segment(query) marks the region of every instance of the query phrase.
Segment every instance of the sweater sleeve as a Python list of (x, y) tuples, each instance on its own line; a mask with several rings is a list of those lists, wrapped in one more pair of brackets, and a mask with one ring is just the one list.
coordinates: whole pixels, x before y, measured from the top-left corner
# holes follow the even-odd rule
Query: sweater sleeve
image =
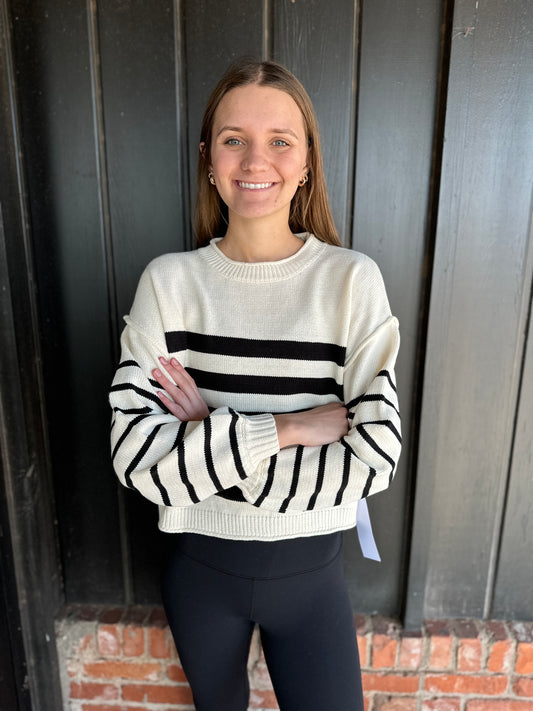
[(168, 506), (188, 506), (199, 502), (242, 481), (257, 469), (260, 462), (280, 450), (274, 418), (271, 414), (242, 415), (227, 407), (218, 408), (202, 421), (182, 422), (166, 409), (156, 394), (162, 388), (151, 377), (151, 371), (159, 365), (158, 356), (169, 357), (164, 338), (164, 332), (156, 293), (147, 269), (141, 280), (131, 312), (121, 338), (121, 359), (112, 384), (109, 397), (112, 410), (111, 441), (113, 466), (122, 484), (139, 492), (151, 501)]
[(244, 496), (250, 503), (267, 510), (283, 513), (298, 512), (347, 504), (388, 488), (394, 476), (401, 449), (401, 430), (394, 367), (399, 346), (398, 320), (391, 316), (383, 289), (382, 295), (384, 319), (358, 344), (354, 344), (346, 359), (343, 379), (344, 401), (349, 411), (349, 432), (341, 441), (319, 447), (298, 446), (285, 448), (262, 464), (255, 474), (239, 484)]

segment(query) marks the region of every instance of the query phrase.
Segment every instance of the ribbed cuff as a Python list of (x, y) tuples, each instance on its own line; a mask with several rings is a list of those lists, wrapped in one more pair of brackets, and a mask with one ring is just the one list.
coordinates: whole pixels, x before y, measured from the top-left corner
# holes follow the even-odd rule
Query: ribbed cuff
[(276, 425), (273, 414), (262, 414), (247, 416), (241, 415), (243, 423), (244, 450), (247, 454), (250, 465), (250, 471), (254, 471), (262, 461), (278, 453), (280, 449)]

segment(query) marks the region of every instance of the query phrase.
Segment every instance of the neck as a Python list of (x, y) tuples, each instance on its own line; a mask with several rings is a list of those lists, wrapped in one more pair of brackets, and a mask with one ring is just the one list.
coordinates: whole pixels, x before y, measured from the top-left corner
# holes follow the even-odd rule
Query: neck
[(287, 220), (280, 224), (279, 221), (264, 219), (245, 219), (230, 214), (228, 229), (223, 239), (219, 242), (218, 246), (226, 256), (235, 261), (246, 262), (261, 262), (278, 261), (289, 257), (296, 253), (302, 246), (302, 241), (291, 232)]

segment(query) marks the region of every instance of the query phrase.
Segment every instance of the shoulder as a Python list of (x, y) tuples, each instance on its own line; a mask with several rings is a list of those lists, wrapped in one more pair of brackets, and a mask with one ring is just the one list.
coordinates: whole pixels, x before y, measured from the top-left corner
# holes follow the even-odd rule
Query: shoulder
[(337, 277), (344, 275), (348, 278), (360, 279), (371, 282), (375, 280), (381, 283), (382, 279), (380, 270), (378, 265), (372, 258), (365, 254), (352, 249), (323, 243), (323, 252), (320, 261), (325, 267), (334, 271)]

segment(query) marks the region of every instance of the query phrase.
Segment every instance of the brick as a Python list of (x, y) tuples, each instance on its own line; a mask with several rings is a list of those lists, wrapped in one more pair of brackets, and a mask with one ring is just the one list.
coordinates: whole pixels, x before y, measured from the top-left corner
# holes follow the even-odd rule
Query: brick
[(508, 700), (499, 700), (478, 699), (467, 701), (466, 707), (466, 711), (532, 711), (531, 702), (527, 702)]
[(533, 679), (523, 678), (517, 678), (514, 683), (513, 686), (514, 693), (518, 696), (527, 697), (533, 697)]
[(387, 668), (393, 668), (395, 665), (397, 646), (397, 639), (391, 639), (388, 635), (379, 634), (375, 634), (373, 638), (372, 653), (372, 668), (376, 669)]
[(125, 684), (122, 688), (122, 696), (124, 701), (152, 703), (193, 704), (192, 692), (189, 686), (185, 685), (178, 686), (147, 684)]
[(114, 625), (100, 625), (97, 631), (97, 644), (100, 655), (104, 657), (115, 657), (120, 655), (120, 640), (118, 628)]
[(452, 659), (453, 639), (449, 636), (432, 636), (430, 642), (430, 651), (429, 668), (434, 669), (450, 669), (452, 665)]
[(447, 620), (441, 620), (436, 619), (432, 620), (424, 620), (424, 626), (425, 630), (428, 636), (433, 637), (447, 637), (451, 636), (450, 627), (450, 622)]
[(494, 641), (503, 641), (509, 639), (509, 633), (505, 624), (503, 621), (489, 620), (490, 621), (485, 621), (484, 626), (485, 633)]
[(450, 622), (450, 628), (457, 637), (461, 639), (473, 639), (478, 638), (479, 634), (478, 626), (474, 620), (457, 619)]
[(259, 690), (253, 689), (250, 694), (249, 704), (249, 708), (256, 708), (261, 709), (264, 711), (277, 710), (279, 707), (274, 692), (271, 690)]
[(528, 643), (533, 643), (533, 622), (512, 622), (511, 625), (511, 631), (513, 635), (519, 642)]
[(359, 636), (364, 636), (369, 632), (371, 628), (370, 621), (368, 617), (364, 615), (360, 615), (356, 614), (354, 617), (354, 621), (358, 637)]
[(128, 607), (124, 613), (122, 619), (124, 625), (144, 626), (148, 625), (148, 620), (152, 610), (144, 606), (134, 605), (135, 606)]
[[(97, 704), (98, 705), (89, 704), (91, 705), (82, 704), (82, 711), (124, 711), (124, 707), (121, 705), (103, 705)], [(143, 710), (138, 710), (141, 711)]]
[(159, 607), (155, 607), (151, 612), (148, 619), (148, 624), (151, 626), (156, 626), (162, 628), (167, 627), (168, 623), (166, 615), (163, 608)]
[(431, 693), (469, 694), (496, 695), (503, 694), (507, 687), (507, 677), (501, 675), (495, 676), (453, 675), (427, 675), (424, 681), (424, 688)]
[(123, 628), (123, 655), (127, 657), (133, 657), (142, 656), (145, 652), (145, 628), (135, 625), (128, 625)]
[(506, 672), (511, 671), (513, 651), (513, 643), (509, 640), (495, 641), (490, 648), (487, 664), (487, 669), (491, 672)]
[(415, 693), (419, 687), (419, 676), (394, 674), (379, 674), (363, 673), (362, 677), (363, 681), (363, 689), (365, 692), (376, 691), (395, 693)]
[(374, 700), (373, 711), (416, 711), (417, 701), (415, 697), (396, 697), (377, 695)]
[(107, 608), (101, 611), (98, 617), (100, 624), (111, 625), (115, 625), (121, 622), (124, 612), (124, 608), (120, 607), (116, 607), (114, 608)]
[(458, 650), (457, 665), (457, 671), (468, 671), (477, 672), (481, 670), (482, 664), (482, 647), (480, 639), (461, 639)]
[(528, 642), (520, 642), (517, 647), (517, 655), (515, 669), (518, 674), (533, 674), (533, 644)]
[(400, 647), (399, 664), (400, 668), (409, 669), (418, 669), (421, 664), (423, 645), (424, 640), (422, 638), (412, 637), (405, 637), (401, 640)]
[(169, 664), (166, 670), (167, 676), (171, 681), (183, 683), (187, 683), (187, 679), (183, 670), (181, 666), (176, 664)]
[(365, 667), (369, 665), (368, 654), (368, 642), (367, 637), (359, 636), (357, 638), (357, 642), (359, 653), (360, 663), (361, 667)]
[(423, 701), (421, 711), (460, 711), (461, 703), (461, 699), (457, 698), (437, 698)]
[(172, 639), (169, 629), (165, 627), (162, 628), (154, 627), (149, 628), (149, 652), (152, 657), (160, 659), (169, 659), (172, 655)]
[(119, 699), (119, 691), (117, 687), (111, 684), (101, 684), (90, 682), (72, 682), (70, 686), (70, 698), (77, 699), (100, 701), (110, 701)]
[(112, 661), (103, 661), (101, 662), (88, 663), (84, 665), (85, 674), (90, 677), (97, 678), (116, 678), (152, 681), (156, 681), (159, 677), (161, 672), (161, 665), (152, 663), (143, 663)]

